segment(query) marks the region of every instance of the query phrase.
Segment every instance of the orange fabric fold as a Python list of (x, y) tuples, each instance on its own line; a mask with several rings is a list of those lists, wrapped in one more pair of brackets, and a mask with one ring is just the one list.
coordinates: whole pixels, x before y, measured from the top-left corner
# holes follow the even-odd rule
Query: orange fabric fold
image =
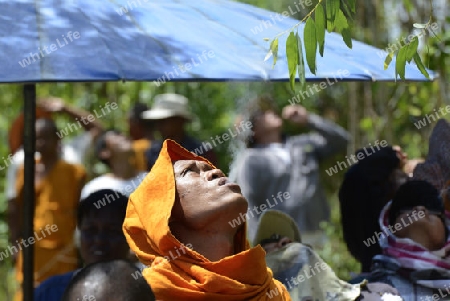
[(169, 220), (174, 203), (176, 188), (172, 162), (179, 160), (200, 160), (206, 162), (214, 167), (209, 161), (190, 152), (171, 140), (166, 140), (156, 162), (151, 171), (136, 190), (131, 194), (123, 227), (124, 233), (131, 248), (143, 264), (147, 265), (142, 274), (151, 286), (157, 299), (163, 301), (188, 300), (204, 300), (227, 301), (254, 300), (291, 301), (290, 297), (285, 287), (279, 282), (273, 278), (271, 270), (266, 266), (264, 250), (259, 246), (250, 249), (245, 233), (245, 224), (238, 231), (235, 238), (236, 251), (234, 255), (212, 262), (179, 241), (172, 234), (169, 227)]

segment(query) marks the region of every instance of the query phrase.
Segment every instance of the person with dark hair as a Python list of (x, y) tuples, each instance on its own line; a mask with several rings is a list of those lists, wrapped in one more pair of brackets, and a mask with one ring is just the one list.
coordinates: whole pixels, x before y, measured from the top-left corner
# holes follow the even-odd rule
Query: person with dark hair
[(152, 138), (153, 131), (149, 131), (151, 128), (148, 122), (142, 118), (142, 113), (149, 110), (148, 106), (143, 103), (137, 102), (133, 104), (128, 113), (128, 118), (127, 118), (129, 134), (130, 137), (133, 141), (138, 140), (145, 138)]
[(229, 222), (238, 218), (246, 212), (248, 204), (241, 192), (239, 186), (230, 182), (224, 174), (207, 160), (188, 151), (172, 140), (166, 140), (155, 164), (145, 180), (130, 197), (123, 229), (130, 247), (134, 251), (141, 262), (147, 266), (141, 273), (150, 285), (158, 300), (181, 300), (185, 301), (206, 300), (229, 301), (291, 301), (286, 289), (280, 282), (273, 279), (271, 270), (267, 268), (264, 258), (266, 252), (259, 246), (250, 249), (246, 235), (246, 225), (245, 221), (234, 227)]
[(151, 109), (142, 113), (142, 119), (153, 122), (162, 139), (154, 142), (146, 154), (149, 171), (155, 163), (161, 149), (164, 140), (170, 139), (175, 141), (188, 150), (204, 157), (214, 164), (217, 164), (217, 156), (209, 142), (204, 146), (194, 138), (187, 134), (186, 130), (186, 126), (193, 118), (188, 106), (188, 99), (180, 94), (168, 93), (156, 95), (154, 99), (154, 104)]
[[(34, 244), (34, 280), (36, 285), (51, 276), (72, 270), (77, 267), (77, 259), (76, 250), (73, 240), (73, 235), (76, 224), (75, 214), (82, 186), (85, 182), (86, 172), (82, 166), (68, 163), (59, 158), (60, 139), (57, 134), (58, 130), (55, 123), (52, 119), (37, 119), (36, 124), (36, 151), (40, 153), (40, 158), (35, 165), (35, 200), (34, 233), (39, 235), (29, 238), (23, 236), (22, 229), (24, 198), (24, 173), (23, 166), (18, 170), (16, 183), (17, 197), (9, 202), (8, 213), (8, 221), (11, 247), (10, 252), (14, 259), (18, 255), (16, 263), (16, 280), (21, 284), (23, 280), (22, 267), (23, 263), (22, 252), (22, 244), (24, 248), (30, 244)], [(21, 290), (16, 293), (15, 300), (21, 300)], [(52, 231), (44, 234), (43, 230), (51, 227)]]
[(429, 300), (430, 296), (434, 300), (450, 300), (450, 252), (449, 223), (445, 216), (443, 203), (438, 191), (433, 185), (425, 181), (417, 180), (411, 180), (400, 186), (391, 202), (386, 205), (381, 212), (379, 220), (381, 232), (374, 235), (371, 240), (377, 238), (384, 255), (374, 256), (372, 271), (366, 278), (369, 282), (381, 282), (389, 284), (396, 288), (405, 301)]
[(92, 264), (84, 268), (73, 278), (60, 301), (126, 301), (156, 301), (155, 297), (150, 287), (147, 283), (144, 278), (133, 279), (132, 277), (124, 277), (124, 275), (129, 275), (139, 270), (135, 265), (124, 260), (113, 260), (115, 261), (100, 262)]
[(131, 108), (128, 114), (128, 120), (129, 135), (132, 141), (132, 146), (135, 152), (136, 156), (136, 165), (138, 170), (143, 171), (147, 170), (148, 165), (145, 153), (151, 146), (152, 142), (154, 139), (154, 126), (152, 121), (147, 120), (143, 119), (142, 114), (149, 109), (147, 105), (143, 103), (137, 102)]
[[(381, 254), (381, 247), (377, 244), (365, 244), (366, 240), (375, 233), (380, 231), (378, 220), (380, 212), (387, 202), (391, 200), (398, 187), (406, 181), (407, 176), (401, 169), (405, 161), (404, 157), (399, 149), (395, 150), (389, 145), (378, 150), (369, 156), (365, 155), (346, 172), (339, 191), (339, 197), (342, 227), (344, 240), (350, 253), (361, 263), (361, 273), (369, 273), (374, 255)], [(357, 157), (360, 153), (364, 154), (364, 149), (360, 149), (355, 154)]]
[(84, 186), (80, 196), (84, 198), (91, 193), (100, 189), (115, 189), (128, 197), (134, 191), (146, 175), (146, 172), (140, 172), (136, 166), (136, 157), (132, 147), (132, 143), (130, 139), (123, 135), (118, 130), (110, 129), (101, 134), (97, 139), (95, 149), (96, 157), (110, 169), (110, 173), (105, 174), (93, 179)]
[[(305, 242), (319, 248), (323, 245), (325, 238), (320, 228), (320, 222), (330, 220), (330, 209), (320, 179), (319, 162), (346, 149), (350, 136), (343, 128), (314, 114), (310, 113), (303, 107), (299, 105), (289, 105), (283, 108), (281, 115), (277, 111), (273, 99), (267, 96), (260, 96), (249, 104), (249, 120), (253, 125), (253, 135), (249, 138), (248, 147), (239, 155), (230, 172), (233, 178), (242, 188), (243, 194), (247, 198), (251, 211), (247, 215), (249, 238), (253, 240), (257, 223), (257, 212), (252, 208), (273, 207), (290, 215), (298, 224)], [(299, 128), (306, 128), (315, 132), (288, 137), (284, 137), (282, 129), (283, 120), (289, 121)], [(280, 199), (274, 206), (272, 199), (281, 193), (287, 196)]]
[[(89, 265), (94, 263), (119, 259), (127, 259), (129, 252), (129, 248), (122, 230), (122, 226), (126, 213), (126, 209), (128, 201), (128, 197), (114, 190), (108, 189), (95, 191), (79, 202), (77, 213), (77, 234), (78, 238), (80, 255), (85, 265)], [(64, 274), (54, 276), (48, 279), (35, 289), (35, 301), (60, 301), (64, 291), (71, 280), (80, 270), (74, 270)], [(101, 202), (107, 198), (111, 198), (111, 202), (106, 206), (101, 206)]]

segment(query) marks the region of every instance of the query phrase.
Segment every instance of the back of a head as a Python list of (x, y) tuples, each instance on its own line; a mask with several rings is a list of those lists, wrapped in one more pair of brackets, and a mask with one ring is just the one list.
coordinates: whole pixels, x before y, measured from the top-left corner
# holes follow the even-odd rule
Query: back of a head
[[(244, 110), (245, 112), (244, 117), (254, 126), (256, 122), (256, 119), (267, 111), (271, 111), (277, 114), (280, 113), (276, 103), (275, 99), (268, 95), (264, 94), (257, 97), (253, 99), (246, 105)], [(255, 147), (256, 143), (252, 134), (247, 139), (246, 143), (248, 148), (252, 148)]]
[(149, 131), (153, 133), (154, 122), (144, 119), (143, 118), (143, 113), (149, 110), (149, 107), (143, 103), (138, 102), (133, 105), (128, 114), (128, 118), (129, 134), (132, 140), (137, 140), (142, 139), (150, 134)]
[[(79, 228), (83, 219), (83, 218), (91, 212), (97, 212), (100, 210), (116, 210), (121, 217), (125, 218), (128, 201), (128, 197), (117, 191), (113, 189), (102, 189), (94, 192), (90, 194), (84, 198), (80, 200), (77, 211), (77, 224)], [(102, 206), (99, 210), (99, 200), (105, 199), (105, 197), (113, 200), (112, 202), (108, 202), (108, 206)]]
[(100, 154), (103, 150), (107, 148), (107, 144), (106, 141), (108, 134), (112, 133), (116, 134), (121, 135), (121, 132), (115, 129), (109, 129), (102, 132), (97, 138), (96, 137), (94, 150), (95, 156), (98, 160), (109, 167), (110, 167), (109, 160), (106, 160), (102, 158)]
[[(381, 253), (381, 247), (377, 244), (365, 245), (366, 239), (375, 233), (380, 232), (380, 227), (378, 221), (379, 215), (383, 207), (392, 197), (398, 185), (397, 180), (398, 177), (394, 173), (400, 162), (394, 149), (389, 145), (378, 150), (369, 156), (363, 155), (363, 159), (352, 165), (345, 174), (338, 194), (340, 205), (341, 218), (344, 240), (350, 253), (359, 261), (362, 263), (362, 270), (369, 272), (373, 256)], [(364, 148), (355, 152), (356, 158), (360, 153), (364, 154)]]
[(56, 134), (58, 131), (58, 129), (54, 120), (50, 118), (40, 118), (36, 120), (36, 127), (40, 127), (44, 128), (49, 131)]
[(411, 180), (400, 186), (392, 201), (391, 207), (389, 211), (389, 224), (391, 225), (395, 224), (395, 219), (399, 214), (400, 211), (406, 209), (418, 206), (423, 206), (429, 210), (433, 210), (439, 212), (444, 213), (444, 205), (437, 189), (429, 182), (420, 180)]
[(77, 301), (84, 300), (107, 301), (134, 301), (138, 300), (149, 301), (156, 301), (155, 297), (149, 285), (143, 277), (138, 277), (135, 279), (132, 275), (140, 270), (134, 264), (123, 260), (116, 260), (114, 261), (96, 263), (88, 266), (83, 269), (71, 280), (63, 296), (62, 301)]
[(140, 121), (143, 120), (142, 115), (142, 113), (148, 110), (149, 109), (147, 105), (143, 103), (137, 102), (131, 108), (128, 115), (129, 119), (138, 120)]

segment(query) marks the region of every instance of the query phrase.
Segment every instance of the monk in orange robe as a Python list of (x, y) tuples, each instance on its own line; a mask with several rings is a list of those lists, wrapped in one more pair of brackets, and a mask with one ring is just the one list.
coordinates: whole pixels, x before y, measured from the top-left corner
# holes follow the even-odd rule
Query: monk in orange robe
[(137, 102), (133, 105), (128, 114), (128, 119), (129, 135), (132, 140), (132, 147), (135, 153), (136, 157), (136, 168), (140, 171), (148, 171), (148, 166), (147, 159), (145, 154), (147, 150), (151, 147), (151, 144), (154, 139), (153, 133), (154, 129), (153, 123), (149, 121), (142, 118), (142, 113), (148, 110), (148, 106), (146, 104)]
[(247, 213), (247, 201), (241, 194), (239, 186), (229, 182), (222, 172), (205, 159), (187, 151), (172, 140), (166, 140), (156, 162), (151, 171), (136, 190), (131, 194), (123, 227), (128, 243), (141, 262), (147, 266), (142, 273), (154, 292), (157, 300), (204, 300), (227, 301), (259, 300), (290, 301), (291, 299), (285, 287), (273, 277), (271, 270), (266, 267), (265, 253), (261, 246), (250, 248), (246, 236), (246, 224), (243, 220), (240, 226), (231, 226), (231, 221)]
[[(54, 275), (68, 272), (78, 267), (78, 260), (73, 238), (76, 225), (76, 213), (81, 191), (85, 181), (86, 173), (82, 166), (67, 163), (59, 158), (59, 140), (55, 123), (50, 119), (37, 119), (36, 124), (36, 151), (40, 153), (40, 157), (35, 167), (35, 201), (34, 234), (33, 239), (22, 237), (21, 230), (22, 225), (24, 180), (23, 166), (18, 173), (17, 184), (17, 198), (10, 201), (9, 220), (11, 247), (11, 256), (19, 255), (16, 261), (16, 277), (19, 283), (23, 282), (22, 263), (22, 250), (33, 241), (34, 247), (34, 276), (35, 286), (47, 278)], [(21, 300), (21, 291), (15, 295), (15, 300)]]

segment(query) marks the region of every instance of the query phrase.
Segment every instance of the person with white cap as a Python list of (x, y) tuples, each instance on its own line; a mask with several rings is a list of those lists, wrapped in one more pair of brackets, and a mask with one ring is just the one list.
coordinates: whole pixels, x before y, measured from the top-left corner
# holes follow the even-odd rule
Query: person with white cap
[(202, 144), (192, 137), (187, 134), (185, 127), (193, 118), (188, 106), (188, 99), (181, 94), (167, 93), (165, 94), (155, 95), (153, 107), (149, 110), (142, 113), (142, 118), (145, 120), (152, 120), (155, 124), (156, 130), (160, 132), (162, 140), (160, 141), (155, 141), (147, 152), (148, 171), (150, 170), (157, 158), (161, 149), (163, 140), (172, 139), (188, 150), (204, 157), (209, 160), (212, 164), (216, 165), (217, 161), (215, 152), (211, 149), (201, 154), (196, 152), (199, 150), (203, 150)]
[(260, 218), (253, 244), (254, 246), (259, 244), (266, 250), (266, 264), (273, 272), (274, 278), (282, 282), (288, 290), (293, 301), (316, 300), (362, 301), (389, 300), (402, 300), (398, 295), (397, 291), (389, 285), (378, 283), (370, 283), (350, 284), (338, 278), (334, 272), (310, 246), (301, 243), (301, 237), (299, 229), (295, 221), (288, 215), (278, 210), (269, 209), (263, 212)]

